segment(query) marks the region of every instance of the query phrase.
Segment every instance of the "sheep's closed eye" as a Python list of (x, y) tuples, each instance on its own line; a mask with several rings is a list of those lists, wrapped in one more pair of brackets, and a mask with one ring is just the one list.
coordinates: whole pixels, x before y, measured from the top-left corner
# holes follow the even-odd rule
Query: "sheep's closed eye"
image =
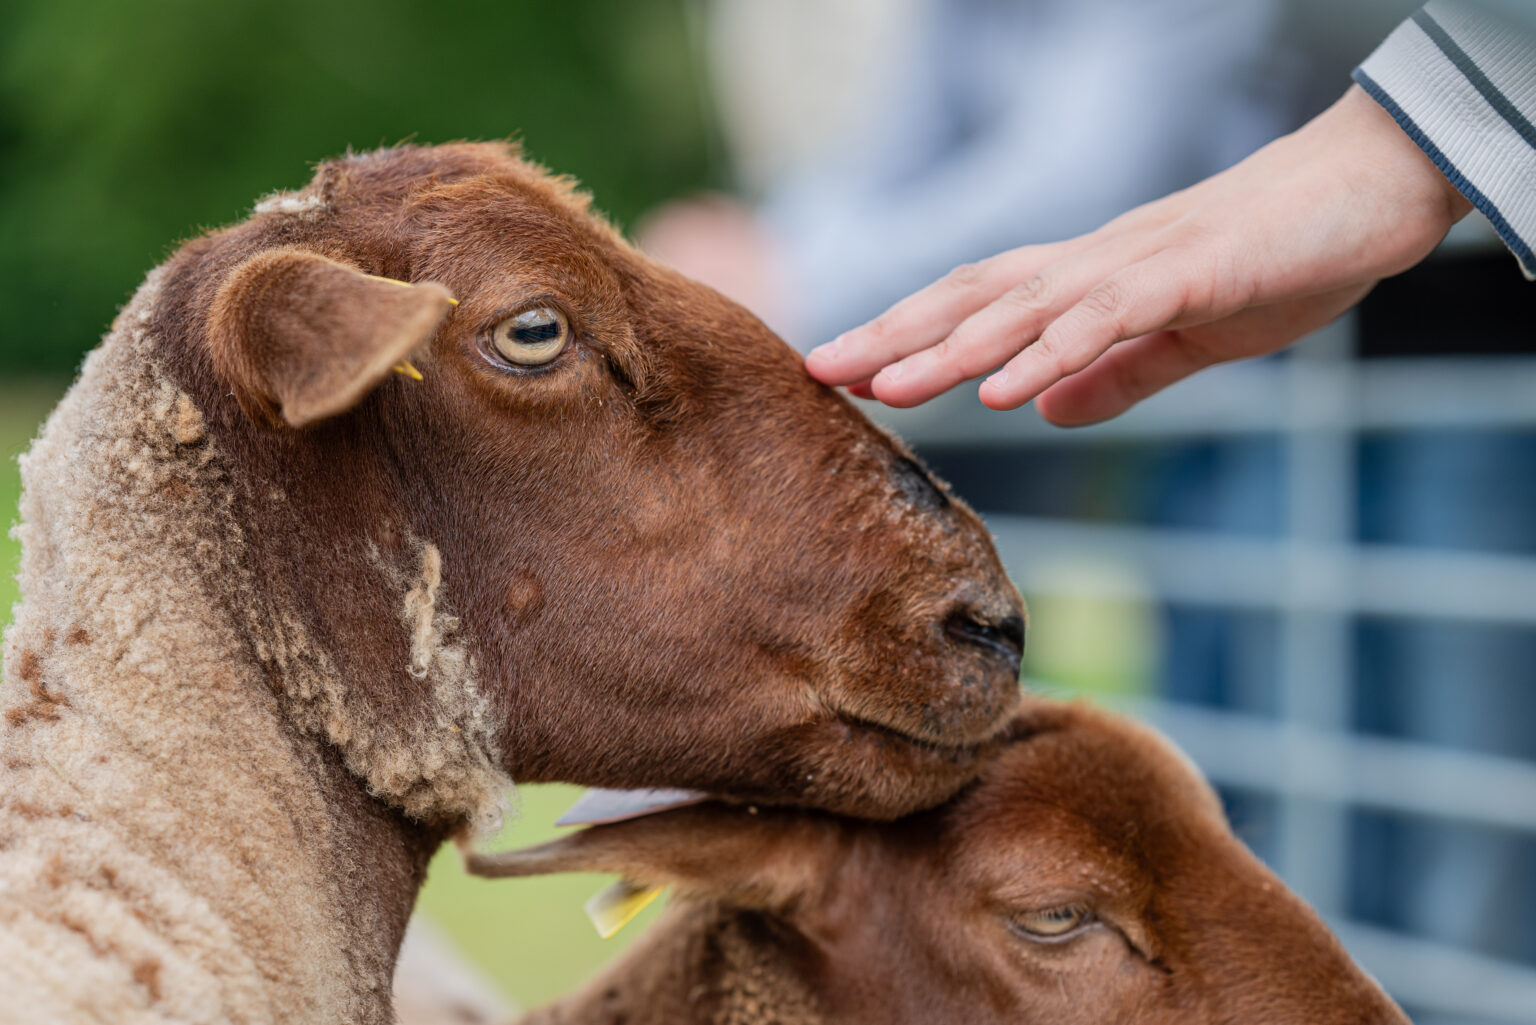
[(1094, 920), (1092, 913), (1085, 905), (1075, 903), (1015, 913), (1011, 916), (1010, 923), (1016, 932), (1028, 939), (1050, 941), (1066, 939)]
[(565, 349), (571, 334), (569, 323), (564, 314), (553, 306), (542, 305), (527, 309), (496, 324), (491, 333), (490, 344), (496, 355), (516, 366), (539, 366), (551, 362)]

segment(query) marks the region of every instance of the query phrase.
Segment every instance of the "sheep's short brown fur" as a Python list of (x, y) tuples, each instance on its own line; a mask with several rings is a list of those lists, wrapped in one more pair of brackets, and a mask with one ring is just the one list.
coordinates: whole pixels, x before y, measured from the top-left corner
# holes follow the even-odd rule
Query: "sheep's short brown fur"
[[(7, 636), (0, 736), (0, 1012), (21, 1021), (387, 1021), (390, 967), (428, 857), (449, 831), (493, 826), (510, 778), (625, 786), (680, 786), (887, 817), (936, 803), (975, 776), (1013, 708), (1021, 609), (976, 518), (841, 398), (809, 381), (795, 356), (745, 311), (635, 253), (570, 189), (499, 144), (387, 149), (323, 164), (305, 191), (264, 200), (251, 220), (191, 241), (145, 281), (23, 460), (21, 602)], [(575, 329), (567, 352), (537, 372), (497, 363), (485, 342), (495, 324), (532, 304), (560, 307)], [(422, 369), (421, 382), (389, 372), (404, 357)]]
[[(522, 1025), (705, 1025), (860, 1023), (884, 1025), (1103, 1025), (1406, 1025), (1406, 1017), (1352, 961), (1319, 919), (1247, 850), (1229, 829), (1217, 797), (1182, 753), (1152, 731), (1084, 705), (1031, 701), (1015, 723), (1015, 741), (971, 788), (940, 809), (891, 823), (860, 822), (814, 812), (706, 803), (592, 828), (528, 850), (469, 856), (470, 870), (494, 877), (574, 870), (617, 872), (635, 881), (677, 885), (680, 902), (624, 958), (574, 996), (528, 1016)], [(1073, 927), (1056, 938), (1037, 935), (1053, 908)]]

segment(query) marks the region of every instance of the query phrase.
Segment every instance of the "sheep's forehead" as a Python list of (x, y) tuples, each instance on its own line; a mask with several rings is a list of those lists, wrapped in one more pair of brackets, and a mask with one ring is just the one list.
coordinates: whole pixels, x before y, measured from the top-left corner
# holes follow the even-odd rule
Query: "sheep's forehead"
[(493, 284), (499, 282), (516, 287), (545, 287), (557, 292), (586, 294), (599, 287), (614, 287), (615, 261), (623, 252), (605, 232), (583, 218), (550, 210), (524, 195), (461, 196), (434, 200), (434, 208), (414, 230), (411, 242), (424, 269), (460, 282), (466, 277)]
[(418, 279), (435, 278), (458, 288), (478, 287), (508, 293), (509, 300), (543, 292), (578, 302), (616, 301), (619, 288), (618, 273), (635, 255), (631, 248), (613, 227), (590, 211), (584, 196), (565, 184), (520, 165), (445, 183), (428, 178), (402, 197), (384, 197), (386, 206), (397, 206), (398, 218), (378, 217), (378, 210), (365, 204), (353, 214), (365, 237), (370, 231), (397, 236), (412, 265), (402, 269)]
[(401, 205), (406, 224), (431, 237), (441, 237), (445, 228), (454, 231), (494, 230), (527, 232), (555, 236), (568, 245), (573, 240), (610, 247), (625, 245), (621, 235), (593, 209), (590, 197), (570, 177), (552, 174), (505, 146), (478, 144), (376, 151), (322, 167), (306, 192), (341, 196), (345, 205), (357, 205), (372, 214), (377, 205)]
[(432, 184), (415, 191), (404, 201), (404, 208), (425, 235), (438, 237), (445, 228), (480, 234), (516, 231), (537, 233), (523, 241), (536, 244), (543, 234), (567, 244), (574, 242), (608, 248), (618, 245), (620, 238), (610, 225), (592, 212), (584, 201), (578, 202), (570, 195), (550, 189), (548, 181), (509, 174), (489, 174), (446, 185)]
[(1163, 734), (1149, 726), (1084, 705), (1065, 707), (1054, 727), (1015, 745), (1005, 756), (996, 777), (1000, 786), (1018, 796), (1031, 791), (1046, 795), (1056, 803), (1090, 812), (1112, 808), (1120, 815), (1130, 814), (1139, 820), (1180, 818), (1225, 824), (1220, 800), (1189, 756)]
[(1147, 857), (1175, 856), (1160, 840), (1196, 836), (1214, 839), (1230, 834), (1217, 796), (1186, 755), (1159, 734), (1138, 724), (1087, 710), (1072, 713), (1046, 731), (1019, 742), (1003, 755), (966, 802), (966, 814), (956, 820), (960, 842), (994, 851), (993, 860), (1015, 860), (1071, 862), (1075, 854), (1134, 874)]
[(255, 204), (255, 215), (279, 215), (310, 223), (320, 237), (333, 236), (331, 242), (368, 248), (376, 242), (392, 249), (402, 244), (419, 250), (458, 249), (461, 258), (486, 253), (488, 235), (518, 236), (529, 247), (629, 249), (621, 234), (593, 209), (589, 196), (569, 177), (553, 174), (522, 156), (515, 146), (502, 143), (467, 143), (429, 147), (409, 145), (354, 154), (321, 164), (310, 182), (301, 191), (268, 193)]

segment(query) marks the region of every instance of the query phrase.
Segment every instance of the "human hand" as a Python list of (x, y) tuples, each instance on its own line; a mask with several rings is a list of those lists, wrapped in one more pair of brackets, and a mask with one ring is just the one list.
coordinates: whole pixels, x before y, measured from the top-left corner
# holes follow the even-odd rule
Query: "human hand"
[(995, 409), (1013, 409), (1033, 398), (1042, 417), (1061, 425), (1087, 424), (1112, 417), (1181, 378), (1214, 363), (1276, 351), (1337, 317), (1364, 296), (1377, 280), (1415, 265), (1471, 206), (1383, 109), (1355, 85), (1338, 102), (1311, 122), (1214, 177), (1135, 210), (1084, 236), (1053, 244), (1022, 247), (959, 269), (807, 356), (808, 371), (818, 379), (902, 407), (919, 404), (955, 385), (1003, 366), (979, 387), (981, 402)]

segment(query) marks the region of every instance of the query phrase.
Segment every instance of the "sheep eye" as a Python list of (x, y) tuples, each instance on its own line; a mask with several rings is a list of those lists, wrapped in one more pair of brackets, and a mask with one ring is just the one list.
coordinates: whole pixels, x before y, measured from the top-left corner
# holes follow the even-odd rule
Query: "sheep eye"
[(1064, 937), (1091, 920), (1090, 911), (1082, 904), (1070, 904), (1020, 913), (1013, 916), (1012, 921), (1016, 929), (1030, 937), (1053, 939)]
[(571, 332), (567, 319), (559, 310), (549, 306), (539, 306), (528, 309), (502, 321), (493, 328), (490, 343), (495, 352), (509, 362), (521, 366), (537, 366), (549, 363), (563, 351), (569, 340)]

